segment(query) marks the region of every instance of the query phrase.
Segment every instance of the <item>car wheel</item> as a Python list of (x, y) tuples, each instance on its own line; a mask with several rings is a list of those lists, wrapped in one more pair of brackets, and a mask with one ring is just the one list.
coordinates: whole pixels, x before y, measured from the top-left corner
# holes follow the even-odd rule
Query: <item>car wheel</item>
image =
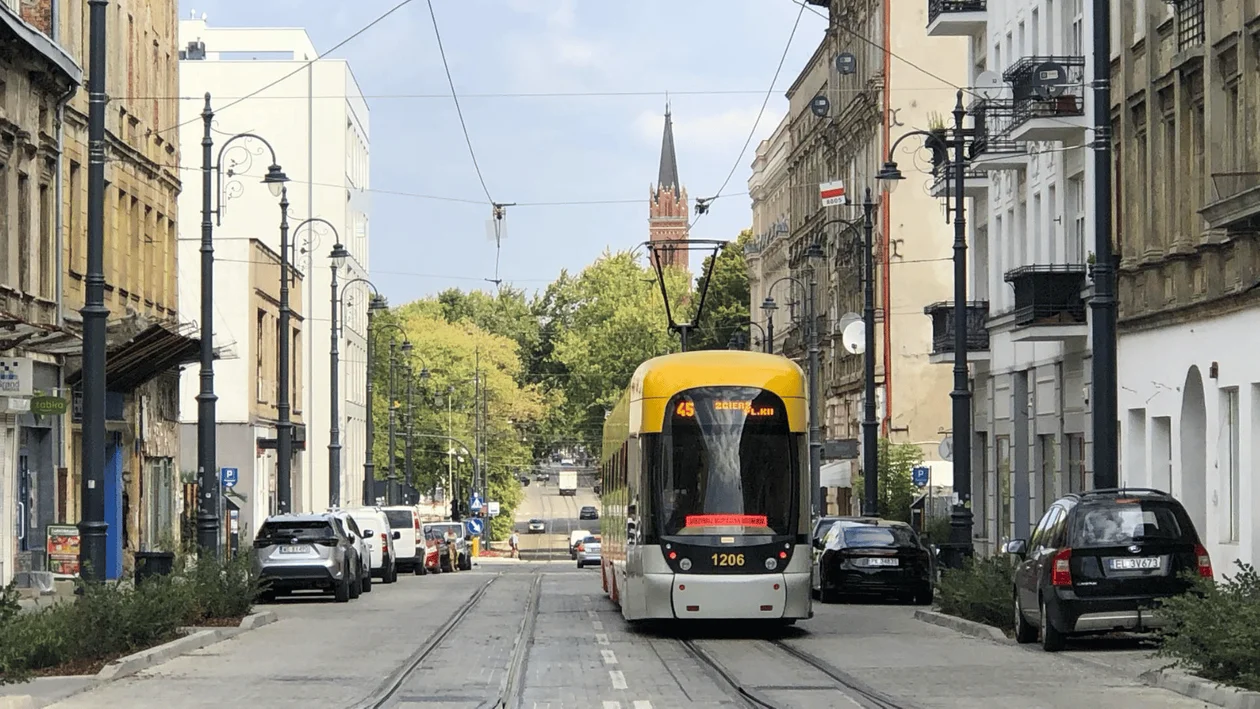
[(467, 553), (461, 557), (460, 568), (465, 571), (472, 570), (473, 566), (471, 558)]
[(351, 590), (348, 570), (343, 572), (342, 578), (335, 586), (334, 591), (335, 601), (339, 603), (347, 603), (351, 598)]
[(1016, 643), (1023, 644), (1029, 644), (1035, 642), (1038, 638), (1038, 628), (1027, 621), (1022, 609), (1018, 594), (1018, 589), (1015, 590), (1013, 603), (1015, 616), (1014, 621)]
[(383, 580), (384, 583), (389, 584), (395, 583), (397, 580), (397, 571), (395, 562), (391, 558), (388, 563)]
[(423, 562), (415, 564), (413, 570), (413, 574), (417, 576), (425, 575), (426, 569)]
[(928, 606), (932, 604), (934, 599), (933, 586), (929, 583), (921, 586), (914, 596), (913, 601), (915, 605)]
[(277, 592), (271, 590), (267, 590), (262, 592), (259, 596), (260, 601), (264, 603), (274, 603), (277, 598)]
[(1052, 620), (1050, 620), (1045, 601), (1042, 600), (1040, 606), (1041, 616), (1040, 625), (1040, 629), (1042, 649), (1046, 652), (1058, 652), (1064, 648), (1066, 639), (1063, 633), (1055, 627)]
[(360, 597), (362, 593), (362, 580), (360, 575), (356, 572), (355, 576), (347, 581), (349, 589), (349, 597), (352, 599), (356, 599)]
[(368, 593), (372, 591), (373, 585), (373, 580), (370, 568), (364, 570), (362, 576), (362, 586), (361, 591), (364, 593)]
[(583, 561), (579, 560), (578, 560), (576, 564), (578, 569), (583, 569), (584, 565)]

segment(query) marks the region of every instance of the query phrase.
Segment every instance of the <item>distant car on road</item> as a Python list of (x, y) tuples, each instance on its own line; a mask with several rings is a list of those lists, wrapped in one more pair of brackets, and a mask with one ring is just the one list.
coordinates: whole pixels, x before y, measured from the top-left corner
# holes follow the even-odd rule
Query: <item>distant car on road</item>
[(575, 530), (570, 533), (569, 547), (571, 558), (575, 560), (577, 559), (577, 547), (587, 536), (591, 536), (591, 532), (587, 530)]
[(601, 538), (593, 535), (585, 538), (577, 547), (577, 567), (580, 569), (588, 565), (599, 565), (601, 561)]
[(580, 509), (579, 516), (579, 520), (595, 520), (599, 519), (599, 514), (597, 508), (593, 506), (585, 506)]
[(545, 532), (545, 522), (540, 519), (530, 519), (528, 525), (528, 531), (531, 533), (541, 533)]

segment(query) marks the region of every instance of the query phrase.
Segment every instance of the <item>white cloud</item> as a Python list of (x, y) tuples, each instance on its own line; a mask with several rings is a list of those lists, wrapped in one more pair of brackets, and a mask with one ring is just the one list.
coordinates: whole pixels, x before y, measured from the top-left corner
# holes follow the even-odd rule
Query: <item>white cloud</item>
[[(674, 113), (673, 118), (676, 145), (680, 153), (698, 151), (735, 154), (744, 143), (757, 118), (761, 106), (755, 105), (711, 113), (700, 114)], [(663, 109), (659, 111), (643, 111), (634, 120), (634, 130), (646, 144), (659, 146), (663, 129)], [(758, 141), (771, 135), (777, 123), (777, 117), (768, 107), (759, 124), (753, 141), (749, 146), (750, 151), (754, 149)]]

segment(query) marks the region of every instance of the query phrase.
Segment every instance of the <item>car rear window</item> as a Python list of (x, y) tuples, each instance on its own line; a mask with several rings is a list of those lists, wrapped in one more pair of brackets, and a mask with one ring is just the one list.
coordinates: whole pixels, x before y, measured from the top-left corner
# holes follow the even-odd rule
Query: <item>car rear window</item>
[(414, 526), (413, 513), (407, 510), (386, 510), (385, 514), (389, 523), (392, 528), (411, 528)]
[(259, 532), (258, 539), (264, 541), (284, 542), (293, 539), (307, 541), (324, 539), (334, 536), (334, 532), (329, 522), (307, 521), (301, 522), (267, 522)]
[(595, 544), (599, 544), (600, 540), (593, 536), (589, 536), (584, 538), (582, 542), (584, 545)]
[(1081, 548), (1116, 546), (1151, 540), (1177, 541), (1187, 539), (1189, 524), (1184, 512), (1175, 504), (1160, 500), (1110, 500), (1103, 502), (1088, 502), (1078, 508), (1071, 534), (1071, 546)]
[(901, 527), (881, 527), (863, 524), (844, 525), (843, 532), (846, 546), (859, 547), (891, 547), (915, 545), (916, 541), (913, 533), (909, 528)]
[(464, 535), (464, 528), (462, 524), (440, 524), (436, 525), (433, 525), (433, 528), (443, 535), (452, 534), (458, 538), (462, 538)]

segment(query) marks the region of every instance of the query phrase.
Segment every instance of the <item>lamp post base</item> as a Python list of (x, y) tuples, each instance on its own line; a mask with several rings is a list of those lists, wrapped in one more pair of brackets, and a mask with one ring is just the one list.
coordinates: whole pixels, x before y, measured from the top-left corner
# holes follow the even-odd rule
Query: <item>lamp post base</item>
[(953, 506), (950, 517), (950, 528), (949, 541), (945, 544), (938, 545), (941, 551), (942, 561), (946, 568), (958, 569), (962, 567), (967, 559), (973, 556), (974, 551), (971, 539), (973, 520), (972, 510), (965, 506), (960, 504)]

